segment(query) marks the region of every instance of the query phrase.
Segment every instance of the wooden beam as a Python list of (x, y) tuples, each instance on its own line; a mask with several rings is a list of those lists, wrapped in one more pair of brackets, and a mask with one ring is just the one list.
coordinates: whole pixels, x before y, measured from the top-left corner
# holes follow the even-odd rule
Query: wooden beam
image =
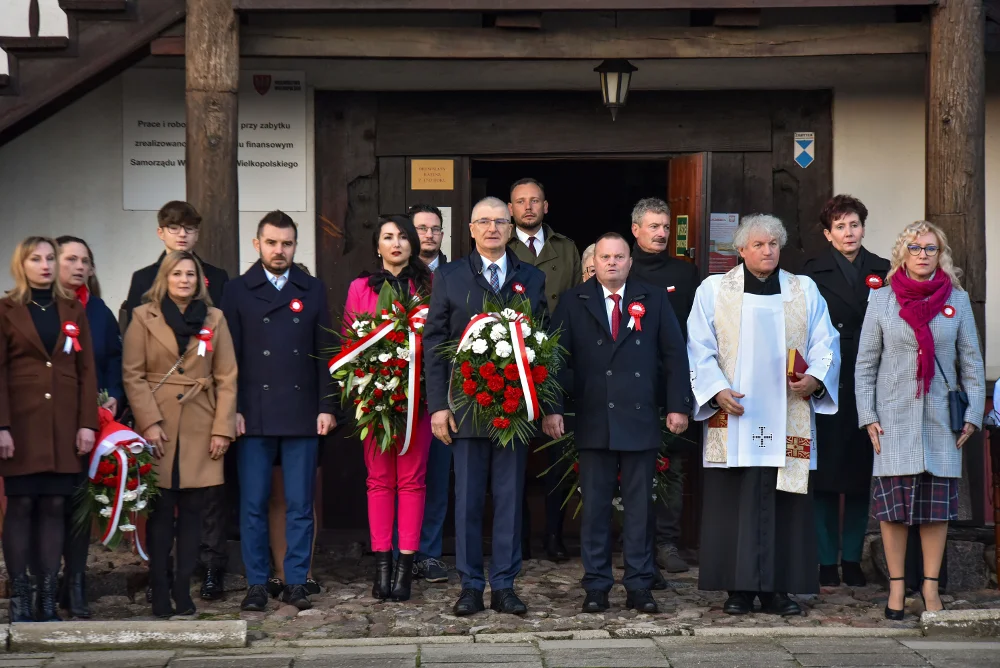
[(980, 340), (984, 345), (986, 283), (985, 185), (985, 97), (984, 12), (981, 0), (950, 0), (932, 9), (928, 63), (925, 214), (927, 220), (941, 227), (948, 237), (955, 265), (964, 270), (963, 286), (969, 294), (976, 317)]
[[(743, 58), (924, 53), (927, 49), (927, 25), (918, 23), (806, 26), (782, 26), (752, 29), (688, 28), (653, 28), (583, 29), (548, 31), (509, 31), (494, 29), (383, 27), (311, 27), (243, 26), (241, 55), (248, 57), (305, 57), (395, 59), (573, 59), (594, 60), (612, 58), (650, 59), (677, 58)], [(165, 42), (154, 46), (154, 53), (169, 55), (177, 48)]]
[(478, 12), (528, 11), (610, 11), (698, 9), (860, 7), (906, 5), (933, 5), (938, 0), (233, 0), (233, 8), (241, 12), (261, 11), (333, 11), (356, 12), (383, 11), (455, 11)]
[(198, 252), (207, 261), (223, 268), (233, 277), (239, 273), (239, 229), (237, 173), (237, 98), (239, 79), (239, 24), (229, 0), (187, 0), (186, 28), (191, 39), (186, 40), (186, 175), (187, 197), (204, 219)]

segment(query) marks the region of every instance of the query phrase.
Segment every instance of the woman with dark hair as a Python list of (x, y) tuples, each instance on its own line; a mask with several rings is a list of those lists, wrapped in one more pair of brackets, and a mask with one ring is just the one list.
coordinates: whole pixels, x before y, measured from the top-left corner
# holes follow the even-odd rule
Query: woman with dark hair
[[(58, 282), (84, 306), (91, 333), (98, 391), (108, 393), (103, 406), (116, 415), (123, 402), (124, 394), (121, 369), (122, 347), (118, 324), (114, 315), (102, 299), (93, 254), (88, 244), (80, 237), (62, 236), (56, 239), (58, 246)], [(86, 569), (90, 536), (89, 531), (75, 526), (72, 520), (72, 507), (66, 507), (66, 532), (64, 548), (64, 574), (60, 594), (60, 607), (68, 610), (73, 617), (85, 619), (91, 617), (86, 594)], [(78, 479), (82, 485), (86, 480), (86, 464)]]
[[(414, 556), (419, 547), (426, 490), (425, 483), (426, 464), (431, 438), (430, 421), (425, 407), (421, 405), (416, 437), (406, 454), (400, 455), (397, 450), (381, 452), (373, 435), (364, 440), (364, 453), (368, 474), (367, 481), (368, 511), (372, 548), (376, 558), (376, 569), (372, 594), (374, 598), (405, 602), (410, 597)], [(430, 295), (431, 274), (418, 255), (420, 241), (411, 220), (404, 216), (395, 215), (381, 218), (373, 236), (373, 244), (380, 270), (372, 274), (365, 272), (351, 283), (345, 307), (344, 330), (353, 326), (358, 313), (375, 313), (379, 292), (387, 281), (401, 294)], [(399, 558), (393, 573), (393, 548), (392, 541), (394, 524), (398, 525)]]
[[(66, 509), (78, 485), (83, 467), (80, 457), (92, 452), (98, 421), (97, 384), (89, 325), (83, 307), (57, 280), (56, 242), (46, 237), (28, 237), (16, 247), (10, 266), (16, 284), (0, 302), (0, 467), (7, 499), (2, 538), (4, 559), (11, 586), (9, 622), (59, 621), (56, 609), (59, 565), (64, 546)], [(38, 605), (32, 605), (32, 583), (28, 575), (29, 568), (37, 583)]]
[[(858, 428), (854, 386), (854, 371), (862, 326), (872, 290), (881, 287), (890, 268), (890, 262), (862, 247), (868, 211), (862, 202), (849, 195), (838, 195), (827, 203), (820, 215), (825, 237), (831, 243), (828, 251), (806, 262), (803, 273), (813, 279), (828, 305), (831, 320), (840, 335), (841, 365), (839, 410), (835, 415), (816, 415), (818, 462), (813, 478), (819, 561), (820, 586), (838, 586), (841, 582), (841, 574), (838, 570), (838, 552), (844, 583), (852, 587), (864, 586), (866, 582), (860, 564), (863, 544), (868, 524), (873, 453), (866, 431)], [(840, 522), (840, 495), (844, 497), (843, 529)]]

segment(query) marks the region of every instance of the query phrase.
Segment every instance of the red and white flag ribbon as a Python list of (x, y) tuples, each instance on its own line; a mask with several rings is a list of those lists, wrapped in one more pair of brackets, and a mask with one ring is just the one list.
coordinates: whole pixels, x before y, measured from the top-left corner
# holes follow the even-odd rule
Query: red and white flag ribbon
[(80, 352), (82, 348), (78, 340), (79, 334), (80, 333), (79, 326), (74, 322), (68, 321), (63, 324), (62, 330), (66, 338), (65, 339), (63, 350), (65, 354), (69, 354), (72, 351)]
[(197, 336), (199, 342), (197, 351), (199, 356), (205, 357), (207, 352), (212, 352), (213, 350), (211, 343), (214, 334), (212, 330), (207, 328), (202, 328)]

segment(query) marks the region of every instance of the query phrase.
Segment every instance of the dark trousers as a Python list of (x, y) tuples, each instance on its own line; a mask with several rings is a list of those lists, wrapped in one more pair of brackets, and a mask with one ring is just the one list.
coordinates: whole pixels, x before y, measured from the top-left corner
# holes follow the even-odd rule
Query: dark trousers
[(420, 547), (416, 559), (420, 561), (429, 558), (441, 559), (443, 549), (443, 531), (448, 508), (452, 462), (452, 449), (436, 438), (432, 438), (429, 451), (425, 477), (426, 491), (424, 513), (421, 530)]
[(462, 588), (485, 590), (483, 546), (483, 520), (487, 482), (492, 470), (492, 500), (493, 504), (492, 555), (490, 566), (490, 584), (493, 591), (512, 588), (522, 563), (521, 554), (522, 504), (528, 448), (527, 444), (515, 443), (503, 448), (486, 438), (457, 438), (453, 443), (456, 479), (456, 566), (462, 578)]
[[(82, 574), (86, 572), (91, 533), (90, 523), (85, 527), (78, 527), (74, 518), (76, 506), (69, 498), (65, 506), (65, 513), (64, 517), (65, 529), (63, 548), (64, 572), (67, 576), (78, 574)], [(88, 476), (86, 472), (88, 465), (85, 457), (84, 472), (79, 475), (80, 484), (86, 484)]]
[(620, 487), (622, 504), (625, 508), (623, 526), (625, 574), (623, 584), (627, 590), (650, 589), (653, 583), (654, 560), (649, 537), (652, 487), (657, 450), (630, 452), (582, 449), (579, 454), (583, 507), (581, 529), (581, 551), (585, 574), (581, 583), (585, 590), (610, 591), (614, 583), (612, 571), (612, 529), (613, 515), (612, 502)]
[[(545, 495), (544, 499), (545, 507), (545, 536), (552, 535), (561, 536), (563, 529), (565, 510), (563, 503), (569, 490), (569, 485), (563, 478), (567, 464), (560, 466), (556, 466), (563, 453), (561, 448), (551, 447), (546, 449), (545, 453), (548, 471), (542, 478)], [(526, 485), (523, 501), (522, 544), (530, 544), (531, 532), (531, 521)], [(532, 449), (545, 443), (547, 439), (539, 439), (531, 444)]]
[[(178, 590), (188, 588), (198, 559), (202, 520), (206, 492), (205, 488), (193, 489), (161, 489), (147, 523), (147, 540), (151, 585), (167, 587), (169, 572), (174, 565), (174, 583)], [(176, 538), (176, 565), (171, 564), (171, 551)]]
[(817, 541), (819, 564), (826, 566), (836, 566), (838, 562), (838, 553), (843, 561), (860, 562), (869, 518), (869, 494), (845, 494), (843, 529), (841, 532), (840, 513), (840, 494), (833, 492), (814, 492), (814, 503), (816, 511)]
[(244, 436), (237, 446), (241, 501), (240, 507), (241, 549), (249, 585), (266, 584), (270, 571), (270, 545), (268, 517), (272, 470), (275, 459), (280, 450), (286, 505), (286, 532), (287, 548), (284, 560), (285, 581), (290, 585), (304, 584), (307, 578), (312, 556), (314, 533), (313, 506), (319, 442), (318, 437), (248, 437)]
[(204, 488), (203, 499), (204, 504), (201, 533), (200, 558), (202, 564), (205, 568), (220, 569), (225, 569), (227, 562), (227, 531), (229, 510), (227, 488), (227, 484)]

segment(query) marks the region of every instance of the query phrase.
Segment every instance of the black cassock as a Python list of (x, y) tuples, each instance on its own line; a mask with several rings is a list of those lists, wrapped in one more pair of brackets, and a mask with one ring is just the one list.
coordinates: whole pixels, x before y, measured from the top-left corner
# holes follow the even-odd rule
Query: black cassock
[[(776, 491), (777, 468), (740, 467), (736, 468), (705, 468), (700, 553), (699, 589), (708, 590), (797, 593), (819, 593), (812, 474), (807, 495)], [(766, 281), (761, 281), (745, 270), (745, 293), (765, 296), (781, 294), (777, 269)]]

